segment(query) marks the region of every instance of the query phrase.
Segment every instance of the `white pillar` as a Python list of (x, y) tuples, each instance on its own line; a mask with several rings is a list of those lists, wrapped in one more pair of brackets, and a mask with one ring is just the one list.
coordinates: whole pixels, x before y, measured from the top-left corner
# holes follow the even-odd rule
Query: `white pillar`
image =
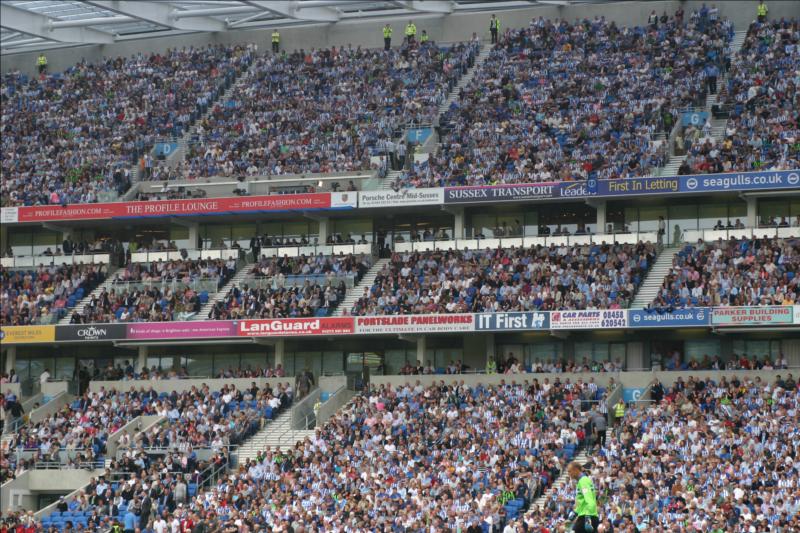
[(319, 245), (325, 245), (326, 243), (329, 232), (329, 217), (320, 217), (318, 223), (318, 241)]
[(10, 373), (11, 370), (15, 369), (16, 361), (16, 345), (9, 345), (4, 350), (5, 354), (5, 358), (4, 373)]
[(606, 229), (607, 211), (607, 203), (604, 201), (600, 201), (595, 205), (596, 213), (596, 219), (595, 228), (593, 228), (593, 233), (598, 234), (605, 233)]
[(746, 227), (751, 228), (756, 228), (758, 225), (758, 199), (755, 197), (746, 197), (745, 199), (747, 207)]
[(285, 344), (285, 339), (280, 338), (276, 340), (274, 347), (274, 362), (275, 368), (278, 364), (282, 365), (284, 364)]
[(485, 339), (486, 363), (487, 363), (494, 358), (496, 362), (496, 356), (495, 333), (487, 333)]
[(149, 350), (148, 346), (140, 345), (138, 348), (138, 356), (137, 367), (140, 372), (146, 367), (147, 363), (147, 359)]
[(189, 243), (187, 250), (193, 250), (198, 249), (203, 247), (199, 243), (199, 224), (194, 223), (194, 224), (189, 225), (189, 235), (188, 239)]
[(636, 371), (644, 369), (644, 347), (643, 343), (634, 341), (635, 342), (628, 342), (626, 352), (626, 360), (623, 367), (627, 370), (631, 370)]
[(800, 339), (783, 339), (781, 342), (781, 349), (789, 367), (796, 367), (800, 366)]
[[(427, 347), (426, 336), (422, 335), (417, 338), (416, 347), (416, 356), (418, 364), (426, 365), (426, 355)], [(432, 363), (435, 364), (435, 362)]]
[(466, 239), (467, 235), (465, 234), (464, 213), (464, 208), (454, 208), (452, 212), (454, 216), (454, 222), (453, 239)]

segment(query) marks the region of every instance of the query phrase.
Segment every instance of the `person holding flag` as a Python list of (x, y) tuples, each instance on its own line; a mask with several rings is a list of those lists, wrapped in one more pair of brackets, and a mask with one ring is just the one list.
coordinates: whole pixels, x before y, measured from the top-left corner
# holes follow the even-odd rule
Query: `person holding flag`
[(577, 481), (577, 486), (575, 504), (574, 509), (570, 512), (569, 519), (573, 522), (572, 531), (579, 533), (591, 533), (596, 531), (599, 525), (599, 517), (594, 485), (590, 477), (584, 473), (582, 465), (576, 461), (571, 461), (567, 467), (567, 472), (570, 478)]

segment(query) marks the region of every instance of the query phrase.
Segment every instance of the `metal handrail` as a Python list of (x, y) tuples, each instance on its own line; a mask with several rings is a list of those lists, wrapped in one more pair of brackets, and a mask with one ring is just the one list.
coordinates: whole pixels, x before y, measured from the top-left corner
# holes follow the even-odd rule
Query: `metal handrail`
[(300, 287), (304, 285), (306, 281), (324, 286), (331, 286), (343, 281), (347, 288), (352, 288), (355, 283), (355, 274), (349, 273), (337, 273), (331, 276), (327, 274), (314, 274), (304, 275), (304, 274), (280, 276), (264, 276), (254, 273), (248, 273), (238, 284), (239, 286), (246, 285), (260, 289), (262, 288), (275, 289), (283, 287)]
[(136, 290), (140, 290), (152, 288), (157, 288), (161, 290), (168, 289), (173, 290), (187, 288), (197, 292), (205, 290), (217, 291), (222, 278), (219, 276), (214, 277), (195, 279), (188, 281), (184, 281), (179, 279), (163, 280), (129, 281), (114, 281), (109, 285), (109, 289)]

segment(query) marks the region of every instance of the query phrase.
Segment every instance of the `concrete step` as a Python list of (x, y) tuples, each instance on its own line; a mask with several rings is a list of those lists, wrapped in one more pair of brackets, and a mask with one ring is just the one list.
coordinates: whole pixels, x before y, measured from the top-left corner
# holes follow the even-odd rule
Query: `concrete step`
[(392, 190), (392, 184), (396, 182), (400, 176), (404, 175), (404, 171), (400, 170), (394, 170), (387, 172), (386, 176), (381, 183), (380, 190)]
[[(540, 497), (535, 500), (532, 506), (536, 506), (541, 509), (552, 496), (552, 495), (562, 487), (569, 481), (569, 477), (566, 471), (566, 465), (564, 465), (564, 469), (560, 475)], [(581, 452), (572, 459), (582, 465), (584, 465), (589, 461), (589, 457), (585, 452)]]
[(671, 268), (674, 255), (681, 249), (681, 245), (665, 247), (657, 258), (655, 263), (645, 277), (631, 305), (632, 308), (646, 308), (653, 300), (657, 294), (662, 284), (665, 277)]
[(203, 305), (198, 313), (192, 317), (192, 320), (207, 320), (209, 313), (215, 304), (224, 298), (233, 287), (240, 286), (244, 280), (254, 268), (256, 263), (254, 262), (242, 266), (236, 274), (221, 289), (209, 296), (209, 300)]
[(122, 267), (113, 268), (109, 266), (109, 271), (105, 281), (97, 287), (76, 304), (73, 308), (67, 309), (67, 314), (57, 323), (60, 325), (70, 324), (71, 316), (75, 311), (81, 314), (93, 297), (96, 297), (102, 294), (103, 290), (110, 290), (113, 285), (113, 280)]
[(367, 272), (361, 280), (349, 290), (344, 298), (334, 311), (333, 316), (343, 316), (349, 313), (354, 303), (363, 295), (364, 289), (372, 286), (378, 274), (391, 260), (387, 258), (383, 258), (377, 260)]
[(448, 110), (450, 106), (458, 97), (462, 88), (466, 87), (471, 82), (475, 75), (492, 52), (492, 46), (483, 44), (478, 54), (472, 67), (462, 76), (454, 87), (450, 92), (448, 96), (445, 100), (439, 107), (439, 114), (440, 116)]

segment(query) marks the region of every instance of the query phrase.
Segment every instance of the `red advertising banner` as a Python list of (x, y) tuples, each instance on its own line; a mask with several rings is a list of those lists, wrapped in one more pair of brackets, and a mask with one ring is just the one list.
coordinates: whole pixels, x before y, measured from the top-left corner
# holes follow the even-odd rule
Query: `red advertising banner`
[[(75, 220), (87, 220), (171, 216), (206, 215), (251, 212), (326, 209), (332, 208), (331, 193), (310, 193), (302, 194), (176, 200), (125, 202), (116, 203), (55, 205), (20, 207), (13, 210), (4, 210), (3, 223), (24, 222), (37, 222)], [(353, 198), (337, 196), (335, 208), (354, 207), (356, 194), (351, 193)]]
[(352, 317), (321, 317), (323, 318), (275, 319), (243, 320), (238, 322), (236, 329), (238, 336), (306, 336), (329, 335), (343, 335), (355, 333), (354, 321)]
[(198, 338), (227, 337), (237, 336), (232, 321), (186, 321), (184, 322), (155, 322), (151, 323), (143, 322), (131, 323), (127, 325), (127, 340), (135, 340), (185, 339)]

